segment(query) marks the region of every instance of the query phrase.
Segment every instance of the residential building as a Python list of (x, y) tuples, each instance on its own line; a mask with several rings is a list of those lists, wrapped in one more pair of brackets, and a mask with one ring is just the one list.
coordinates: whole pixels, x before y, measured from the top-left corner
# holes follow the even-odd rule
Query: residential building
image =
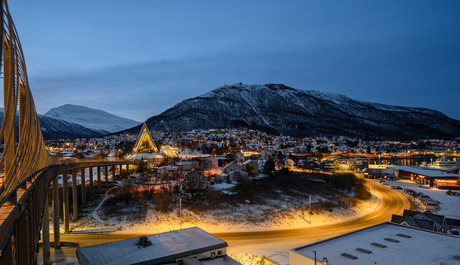
[(186, 174), (184, 179), (182, 182), (182, 188), (187, 192), (198, 192), (207, 189), (208, 185), (208, 180), (203, 174), (201, 171), (192, 169), (194, 170), (192, 170)]
[(252, 160), (248, 160), (243, 163), (242, 162), (242, 167), (244, 171), (251, 175), (257, 175), (259, 172), (259, 167), (258, 163)]
[(228, 165), (223, 168), (223, 173), (229, 174), (236, 171), (241, 171), (242, 169), (242, 168), (236, 161), (232, 161), (232, 162), (228, 164)]

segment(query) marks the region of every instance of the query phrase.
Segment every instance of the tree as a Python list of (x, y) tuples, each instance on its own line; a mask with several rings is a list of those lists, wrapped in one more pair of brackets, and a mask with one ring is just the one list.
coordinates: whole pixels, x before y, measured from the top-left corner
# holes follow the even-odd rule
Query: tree
[(147, 162), (142, 159), (140, 161), (139, 159), (137, 166), (138, 166), (137, 171), (137, 173), (142, 174), (146, 171), (147, 167)]
[(264, 166), (263, 171), (264, 174), (272, 176), (274, 171), (275, 171), (275, 162), (273, 158), (271, 156), (266, 162)]
[(171, 195), (169, 191), (164, 187), (162, 187), (162, 189), (154, 194), (154, 199), (157, 206), (159, 210), (163, 212), (167, 212), (169, 211), (169, 207), (171, 203)]
[(248, 164), (247, 166), (246, 164), (245, 170), (248, 174), (253, 175), (254, 166), (253, 168), (253, 166)]
[(212, 208), (216, 208), (222, 201), (221, 195), (219, 191), (212, 187), (209, 187), (207, 191), (207, 197), (209, 205)]

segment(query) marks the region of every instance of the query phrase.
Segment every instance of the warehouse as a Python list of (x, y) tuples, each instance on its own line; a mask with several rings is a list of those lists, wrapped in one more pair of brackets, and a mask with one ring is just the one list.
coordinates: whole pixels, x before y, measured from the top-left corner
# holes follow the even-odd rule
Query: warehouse
[(405, 264), (460, 264), (460, 237), (435, 232), (401, 225), (387, 222), (366, 228), (297, 248), (290, 250), (290, 265), (336, 264), (345, 265), (361, 265), (378, 264), (382, 265)]
[(414, 166), (394, 166), (390, 168), (393, 169), (396, 177), (405, 178), (423, 185), (427, 185), (441, 189), (460, 189), (460, 175), (451, 173), (445, 171), (429, 168), (420, 167)]

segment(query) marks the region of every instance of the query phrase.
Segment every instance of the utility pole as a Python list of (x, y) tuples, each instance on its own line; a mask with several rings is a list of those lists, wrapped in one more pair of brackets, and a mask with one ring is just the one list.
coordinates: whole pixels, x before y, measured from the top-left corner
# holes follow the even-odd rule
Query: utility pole
[(309, 210), (310, 222), (310, 226), (311, 224), (311, 195), (309, 195)]
[(181, 198), (179, 198), (179, 203), (180, 209), (179, 213), (180, 219), (180, 229), (182, 229), (182, 221), (181, 206)]
[(317, 264), (316, 261), (316, 251), (313, 251), (314, 255), (314, 261), (315, 265)]

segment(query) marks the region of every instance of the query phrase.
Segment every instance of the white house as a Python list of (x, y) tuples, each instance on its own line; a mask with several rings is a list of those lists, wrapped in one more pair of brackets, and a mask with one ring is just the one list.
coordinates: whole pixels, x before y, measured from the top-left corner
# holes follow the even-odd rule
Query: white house
[(239, 164), (238, 165), (236, 161), (232, 161), (232, 162), (228, 164), (228, 165), (223, 168), (223, 173), (229, 174), (236, 171), (241, 171), (242, 169), (242, 168)]

